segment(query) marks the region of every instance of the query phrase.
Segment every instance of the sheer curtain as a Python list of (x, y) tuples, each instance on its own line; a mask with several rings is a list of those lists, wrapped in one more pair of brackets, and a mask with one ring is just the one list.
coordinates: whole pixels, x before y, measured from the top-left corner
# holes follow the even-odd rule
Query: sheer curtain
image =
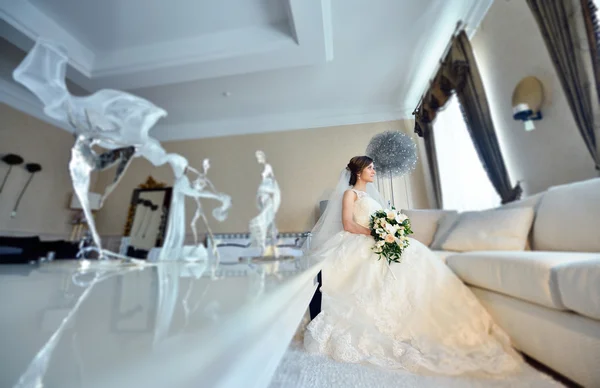
[(490, 181), (475, 150), (463, 117), (457, 97), (453, 95), (443, 110), (439, 112), (433, 126), (436, 142), (435, 146), (437, 155), (443, 203), (445, 209), (452, 209), (460, 211), (477, 210), (492, 208), (500, 205), (501, 200)]

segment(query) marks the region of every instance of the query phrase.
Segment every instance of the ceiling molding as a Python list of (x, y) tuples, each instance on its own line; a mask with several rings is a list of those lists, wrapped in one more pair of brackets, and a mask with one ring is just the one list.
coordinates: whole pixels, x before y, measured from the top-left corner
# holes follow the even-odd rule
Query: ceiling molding
[(10, 106), (15, 109), (61, 129), (72, 132), (69, 126), (51, 118), (44, 113), (43, 110), (42, 103), (31, 93), (24, 88), (15, 83), (0, 79), (0, 102)]
[[(171, 141), (232, 136), (306, 129), (392, 121), (413, 118), (409, 109), (400, 109), (390, 106), (388, 107), (375, 107), (364, 109), (336, 109), (295, 112), (287, 114), (267, 115), (252, 117), (246, 117), (224, 120), (168, 125), (159, 123), (151, 131), (151, 135), (161, 141)], [(43, 111), (42, 105), (33, 94), (13, 82), (0, 79), (0, 101), (20, 111), (61, 129), (72, 132), (68, 126), (50, 118)]]
[[(19, 0), (10, 0), (4, 1), (0, 8), (0, 19), (3, 19), (14, 28), (29, 38), (32, 41), (28, 42), (22, 39), (17, 39), (11, 42), (26, 52), (30, 50), (32, 46), (32, 42), (41, 36), (45, 38), (59, 42), (65, 46), (69, 53), (69, 64), (79, 72), (88, 77), (91, 76), (95, 55), (93, 51), (81, 43), (51, 18), (47, 16), (36, 7), (27, 1)], [(9, 40), (14, 34), (6, 36)]]
[[(399, 109), (392, 106), (384, 107), (380, 106), (362, 109), (334, 109), (294, 112), (287, 114), (277, 114), (252, 117), (244, 117), (226, 120), (204, 121), (171, 125), (161, 124), (155, 125), (150, 134), (161, 141), (168, 141), (231, 136), (326, 127), (392, 121), (412, 118), (411, 109)], [(41, 102), (32, 94), (15, 83), (0, 79), (0, 101), (16, 109), (54, 126), (72, 132), (69, 126), (50, 118), (44, 113)]]
[(278, 114), (210, 121), (203, 121), (171, 125), (159, 124), (152, 129), (151, 135), (162, 141), (170, 141), (243, 135), (327, 127), (392, 121), (412, 118), (412, 115), (405, 110), (391, 106), (385, 107), (380, 106), (361, 109), (332, 109), (296, 112), (292, 112), (288, 114)]
[[(23, 0), (8, 0), (0, 9), (0, 15), (12, 26), (31, 40), (27, 41), (13, 37), (12, 43), (27, 52), (36, 39), (41, 36), (55, 41), (65, 46), (69, 55), (69, 64), (85, 77), (74, 76), (73, 80), (89, 90), (105, 88), (133, 89), (270, 70), (327, 63), (333, 59), (333, 42), (330, 0), (307, 1), (303, 0), (288, 0), (288, 21), (284, 23), (221, 31), (167, 42), (158, 42), (108, 51), (96, 50), (92, 47), (87, 46), (32, 4)], [(11, 33), (6, 37), (11, 40)]]
[[(422, 51), (414, 56), (418, 65), (412, 67), (415, 69), (411, 76), (412, 82), (407, 89), (406, 98), (407, 102), (414, 101), (414, 105), (411, 109), (415, 108), (421, 98), (428, 88), (434, 76), (439, 69), (440, 61), (449, 47), (450, 41), (455, 31), (455, 25), (447, 24), (445, 25), (432, 26), (429, 31), (430, 36), (446, 37), (442, 40), (439, 40), (435, 46), (429, 46), (427, 51)], [(465, 17), (461, 19), (466, 25), (465, 31), (470, 40), (471, 39), (487, 13), (494, 0), (472, 0), (466, 7)]]
[(293, 35), (296, 39), (299, 46), (309, 48), (315, 57), (321, 58), (323, 62), (329, 61), (333, 60), (333, 44), (332, 25), (331, 0), (318, 0), (313, 2), (304, 0), (288, 0), (288, 5), (290, 12), (290, 26), (293, 30)]
[[(279, 50), (283, 48), (296, 46), (295, 42), (292, 37), (285, 33), (286, 24), (279, 24), (266, 27), (264, 26), (218, 32), (172, 42), (160, 42), (153, 44), (128, 48), (110, 52), (97, 61), (92, 75), (94, 78), (126, 74), (139, 71), (155, 70), (163, 67), (176, 66), (182, 64), (211, 62)], [(202, 78), (210, 78), (211, 74), (202, 74)], [(196, 50), (189, 50), (192, 46)]]
[(473, 37), (477, 30), (493, 3), (493, 0), (474, 0), (473, 4), (468, 13), (464, 21), (467, 25), (466, 26), (465, 31), (470, 40)]

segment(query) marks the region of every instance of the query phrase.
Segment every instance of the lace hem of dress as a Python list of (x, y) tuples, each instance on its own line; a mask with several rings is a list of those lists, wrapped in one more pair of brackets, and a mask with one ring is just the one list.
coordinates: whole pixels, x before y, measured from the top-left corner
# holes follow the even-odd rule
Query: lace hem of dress
[[(369, 364), (388, 369), (400, 369), (419, 374), (435, 374), (450, 375), (481, 374), (489, 376), (504, 376), (508, 373), (517, 372), (521, 369), (522, 360), (516, 352), (509, 353), (498, 343), (488, 342), (489, 346), (478, 345), (470, 349), (451, 347), (409, 338), (391, 338), (389, 349), (384, 349), (380, 342), (367, 333), (356, 335), (350, 332), (349, 325), (345, 328), (339, 322), (334, 325), (327, 322), (327, 312), (321, 312), (308, 326), (305, 333), (304, 344), (306, 350), (311, 353), (328, 355), (332, 358), (341, 362)], [(448, 338), (448, 343), (453, 343), (456, 339)]]

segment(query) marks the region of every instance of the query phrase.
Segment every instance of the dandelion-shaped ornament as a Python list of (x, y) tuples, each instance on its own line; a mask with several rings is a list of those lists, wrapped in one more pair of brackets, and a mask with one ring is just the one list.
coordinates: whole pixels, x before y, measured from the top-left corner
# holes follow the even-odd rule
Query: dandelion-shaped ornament
[[(415, 169), (418, 160), (417, 153), (417, 148), (415, 143), (409, 135), (398, 131), (386, 131), (376, 135), (370, 140), (366, 151), (366, 155), (372, 158), (377, 169), (378, 175), (389, 178), (391, 193), (391, 203), (395, 204), (393, 178), (400, 177), (409, 174)], [(408, 192), (405, 197), (410, 198)]]
[(276, 215), (281, 203), (281, 193), (271, 165), (267, 163), (265, 154), (261, 151), (257, 151), (256, 156), (258, 163), (264, 166), (262, 173), (262, 178), (257, 191), (257, 206), (260, 211), (259, 214), (250, 221), (249, 226), (251, 241), (251, 246), (261, 248), (261, 256), (250, 258), (254, 261), (277, 261), (287, 259), (293, 259), (293, 256), (279, 256), (276, 248), (278, 236), (278, 232), (275, 221)]

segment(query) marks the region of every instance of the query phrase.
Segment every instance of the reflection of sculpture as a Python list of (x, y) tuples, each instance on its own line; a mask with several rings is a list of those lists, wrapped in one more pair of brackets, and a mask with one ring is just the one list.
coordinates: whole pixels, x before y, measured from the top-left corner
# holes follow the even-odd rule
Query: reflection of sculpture
[(258, 188), (257, 195), (257, 203), (260, 213), (250, 221), (249, 226), (252, 246), (259, 246), (262, 250), (262, 254), (266, 254), (267, 246), (274, 250), (276, 245), (278, 233), (275, 222), (275, 218), (281, 202), (281, 193), (270, 164), (266, 163), (266, 159), (265, 154), (261, 151), (257, 151), (256, 156), (259, 163), (264, 165), (262, 176), (262, 180)]
[[(160, 259), (179, 259), (185, 232), (185, 224), (184, 199), (186, 194), (195, 198), (205, 197), (199, 189), (192, 187), (186, 173), (190, 172), (197, 175), (199, 180), (205, 179), (199, 172), (188, 166), (187, 159), (177, 154), (169, 154), (163, 149), (158, 141), (149, 136), (149, 131), (158, 120), (167, 115), (164, 110), (141, 98), (121, 91), (104, 89), (89, 96), (81, 97), (72, 96), (67, 89), (65, 83), (65, 75), (68, 58), (66, 52), (63, 48), (43, 40), (38, 40), (33, 48), (14, 72), (14, 78), (32, 91), (43, 102), (45, 114), (58, 121), (72, 126), (75, 130), (77, 138), (73, 148), (70, 169), (74, 187), (87, 219), (97, 250), (102, 258), (111, 252), (102, 251), (101, 242), (89, 207), (88, 196), (91, 171), (107, 168), (103, 160), (120, 161), (120, 167), (113, 182), (107, 189), (101, 202), (108, 196), (121, 177), (133, 156), (142, 156), (155, 166), (170, 164), (175, 176), (170, 219)], [(225, 219), (230, 203), (229, 196), (214, 192), (209, 196), (221, 201), (221, 207), (212, 213), (220, 220)], [(98, 155), (92, 150), (95, 145), (111, 150), (106, 154)]]
[(99, 268), (90, 268), (86, 266), (82, 266), (72, 273), (71, 277), (72, 283), (84, 289), (66, 315), (43, 346), (39, 350), (13, 388), (21, 388), (44, 387), (44, 378), (51, 362), (53, 354), (62, 337), (68, 330), (71, 326), (80, 308), (90, 295), (95, 285), (113, 276), (122, 276), (128, 273), (139, 270), (137, 266), (123, 266)]

